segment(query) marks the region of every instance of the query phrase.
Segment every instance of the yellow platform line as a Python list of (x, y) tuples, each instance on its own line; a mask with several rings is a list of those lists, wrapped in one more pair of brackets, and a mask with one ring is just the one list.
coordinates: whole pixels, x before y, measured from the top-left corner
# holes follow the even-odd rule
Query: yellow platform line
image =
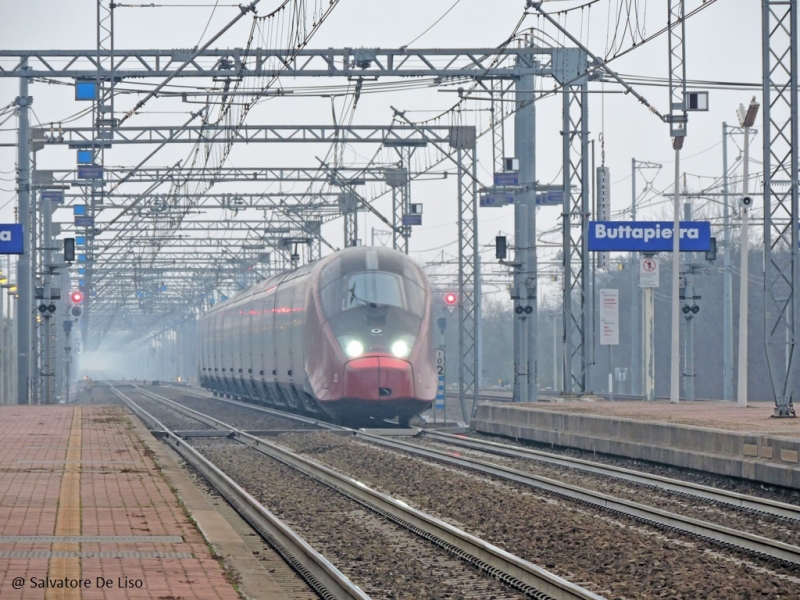
[[(81, 536), (81, 496), (80, 492), (81, 476), (82, 430), (82, 408), (74, 407), (65, 465), (65, 469), (60, 488), (58, 509), (54, 536)], [(72, 579), (79, 579), (81, 575), (80, 558), (60, 558), (54, 557), (49, 560), (48, 578), (55, 580)], [(81, 589), (47, 588), (45, 596), (45, 600), (77, 600), (82, 598)], [(80, 546), (76, 543), (53, 543), (52, 551), (66, 551), (79, 552)]]

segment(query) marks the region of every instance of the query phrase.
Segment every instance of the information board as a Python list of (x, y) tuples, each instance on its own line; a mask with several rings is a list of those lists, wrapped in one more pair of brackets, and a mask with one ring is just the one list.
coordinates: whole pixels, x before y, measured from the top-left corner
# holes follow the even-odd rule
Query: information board
[(600, 344), (604, 346), (609, 345), (619, 345), (619, 289), (600, 289)]

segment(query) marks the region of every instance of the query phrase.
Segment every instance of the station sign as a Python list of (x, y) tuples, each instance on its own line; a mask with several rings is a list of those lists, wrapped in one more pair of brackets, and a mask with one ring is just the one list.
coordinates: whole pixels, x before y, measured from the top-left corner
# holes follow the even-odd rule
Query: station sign
[[(673, 221), (591, 221), (589, 227), (588, 250), (598, 252), (643, 252), (647, 253), (672, 251), (673, 242)], [(680, 252), (708, 252), (711, 247), (711, 227), (709, 221), (681, 221), (680, 226)]]
[(23, 228), (21, 224), (0, 224), (0, 255), (11, 254), (24, 254), (24, 249)]
[(422, 214), (407, 214), (402, 216), (402, 222), (403, 226), (417, 226), (422, 225)]

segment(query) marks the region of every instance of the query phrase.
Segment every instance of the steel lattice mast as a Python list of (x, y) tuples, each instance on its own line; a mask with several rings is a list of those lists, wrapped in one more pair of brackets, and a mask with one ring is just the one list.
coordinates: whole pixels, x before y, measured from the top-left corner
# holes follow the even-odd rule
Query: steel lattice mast
[(762, 0), (763, 85), (764, 173), (764, 302), (765, 344), (770, 377), (775, 401), (775, 417), (794, 417), (793, 400), (800, 397), (800, 359), (797, 355), (800, 313), (800, 265), (799, 244), (800, 211), (798, 205), (798, 70), (798, 0)]

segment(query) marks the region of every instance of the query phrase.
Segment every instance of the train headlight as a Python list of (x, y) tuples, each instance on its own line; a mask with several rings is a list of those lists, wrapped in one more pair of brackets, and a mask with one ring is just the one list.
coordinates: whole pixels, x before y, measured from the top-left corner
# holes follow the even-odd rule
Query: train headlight
[(359, 356), (363, 353), (364, 349), (363, 344), (357, 340), (352, 340), (346, 345), (345, 351), (349, 358), (354, 358)]
[(355, 358), (364, 353), (364, 347), (361, 342), (350, 336), (340, 336), (338, 339), (344, 351), (348, 358)]
[(415, 340), (413, 336), (402, 336), (392, 344), (391, 351), (393, 355), (399, 358), (407, 358), (409, 355)]

